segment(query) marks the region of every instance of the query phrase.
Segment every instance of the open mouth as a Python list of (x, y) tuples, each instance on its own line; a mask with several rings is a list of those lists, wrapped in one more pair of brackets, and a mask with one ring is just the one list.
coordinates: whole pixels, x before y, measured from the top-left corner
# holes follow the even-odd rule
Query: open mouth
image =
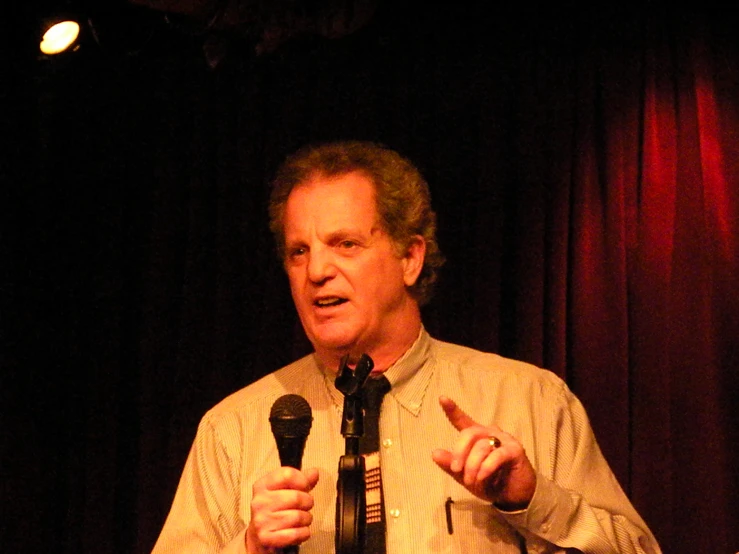
[(333, 307), (338, 306), (347, 302), (348, 300), (344, 298), (336, 297), (325, 297), (314, 300), (314, 306), (321, 308)]

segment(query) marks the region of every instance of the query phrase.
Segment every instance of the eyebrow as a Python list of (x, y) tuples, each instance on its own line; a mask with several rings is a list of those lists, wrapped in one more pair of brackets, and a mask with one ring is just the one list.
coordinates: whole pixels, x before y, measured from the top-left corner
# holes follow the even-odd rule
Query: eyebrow
[[(367, 234), (364, 231), (357, 228), (342, 228), (330, 232), (327, 236), (328, 240), (349, 236), (355, 236), (359, 235), (364, 236)], [(372, 233), (370, 230), (370, 236)]]
[[(343, 227), (330, 232), (325, 237), (325, 242), (330, 243), (339, 239), (350, 237), (358, 237), (370, 240), (374, 239), (377, 235), (379, 233), (385, 232), (381, 225), (377, 224), (373, 224), (368, 234), (364, 230), (357, 228)], [(293, 247), (299, 245), (306, 244), (304, 240), (292, 239), (286, 235), (284, 242), (286, 248)]]

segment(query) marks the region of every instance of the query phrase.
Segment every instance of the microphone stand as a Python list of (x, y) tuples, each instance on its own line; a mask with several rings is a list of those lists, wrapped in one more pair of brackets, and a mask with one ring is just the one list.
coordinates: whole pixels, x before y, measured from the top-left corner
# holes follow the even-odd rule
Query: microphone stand
[(337, 487), (336, 520), (336, 531), (335, 540), (336, 554), (362, 554), (364, 547), (364, 540), (366, 525), (365, 470), (364, 458), (359, 452), (359, 440), (364, 434), (363, 406), (360, 393), (374, 365), (372, 359), (363, 353), (353, 372), (347, 367), (348, 355), (343, 358), (335, 384), (336, 388), (344, 394), (344, 401), (341, 432), (345, 439), (345, 454), (339, 460)]

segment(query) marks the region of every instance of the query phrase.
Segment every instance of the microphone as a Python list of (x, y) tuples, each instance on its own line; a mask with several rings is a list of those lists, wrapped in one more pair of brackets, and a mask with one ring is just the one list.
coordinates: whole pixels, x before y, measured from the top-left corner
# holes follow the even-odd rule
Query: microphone
[(302, 458), (307, 437), (312, 424), (312, 412), (309, 404), (302, 396), (294, 394), (287, 394), (277, 399), (271, 409), (269, 419), (278, 450), (281, 465), (301, 469)]
[[(302, 459), (305, 445), (312, 423), (312, 412), (309, 404), (302, 396), (294, 394), (282, 395), (275, 401), (271, 409), (269, 419), (271, 427), (277, 446), (281, 465), (301, 469)], [(298, 554), (299, 548), (296, 544), (281, 549), (281, 554)]]

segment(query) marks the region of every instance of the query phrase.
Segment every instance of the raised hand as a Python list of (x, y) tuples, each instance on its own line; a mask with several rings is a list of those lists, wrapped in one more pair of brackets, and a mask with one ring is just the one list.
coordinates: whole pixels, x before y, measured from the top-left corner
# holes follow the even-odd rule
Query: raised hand
[(518, 440), (495, 425), (485, 426), (478, 424), (449, 398), (443, 396), (438, 400), (450, 423), (461, 433), (451, 450), (437, 449), (433, 451), (432, 456), (437, 465), (478, 498), (492, 502), (500, 509), (512, 511), (526, 508), (533, 496), (536, 485), (536, 474), (528, 458), (522, 445)]

